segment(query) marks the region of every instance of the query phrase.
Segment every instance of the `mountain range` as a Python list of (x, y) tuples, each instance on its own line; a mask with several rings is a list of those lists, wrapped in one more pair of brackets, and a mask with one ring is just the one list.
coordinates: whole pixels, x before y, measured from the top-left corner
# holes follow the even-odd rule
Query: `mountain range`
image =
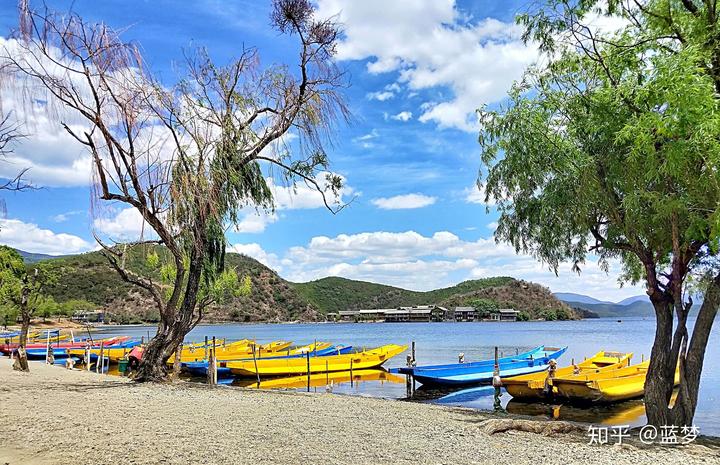
[[(305, 283), (293, 283), (282, 278), (276, 272), (250, 257), (230, 252), (226, 256), (226, 266), (236, 271), (239, 276), (249, 276), (252, 282), (252, 291), (249, 296), (236, 297), (221, 305), (216, 305), (206, 309), (204, 321), (274, 322), (285, 321), (311, 321), (324, 320), (326, 313), (363, 308), (392, 308), (403, 306), (433, 304), (449, 307), (469, 305), (478, 300), (492, 301), (501, 308), (513, 308), (525, 312), (529, 318), (543, 318), (549, 314), (578, 319), (587, 313), (576, 311), (555, 297), (545, 286), (509, 277), (498, 277), (466, 281), (450, 287), (423, 292), (413, 291), (386, 285), (337, 277), (328, 277)], [(44, 290), (59, 303), (74, 301), (105, 309), (122, 323), (132, 323), (157, 320), (158, 314), (148, 294), (124, 281), (109, 265), (100, 252), (54, 257), (20, 251), (29, 266), (36, 267), (53, 278)], [(153, 251), (148, 248), (128, 253), (125, 259), (128, 268), (145, 276), (150, 276), (159, 283), (159, 271), (148, 266), (147, 255)]]

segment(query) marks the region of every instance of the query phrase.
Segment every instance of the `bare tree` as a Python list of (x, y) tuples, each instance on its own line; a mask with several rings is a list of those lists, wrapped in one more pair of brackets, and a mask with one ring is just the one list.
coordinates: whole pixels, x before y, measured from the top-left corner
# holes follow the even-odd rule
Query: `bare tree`
[[(137, 381), (166, 379), (166, 361), (202, 317), (204, 309), (215, 301), (214, 287), (224, 268), (226, 226), (238, 220), (241, 207), (273, 209), (273, 196), (260, 163), (276, 169), (289, 183), (304, 182), (318, 190), (333, 213), (343, 207), (337, 197), (343, 181), (338, 175), (325, 174), (329, 163), (323, 149), (335, 124), (348, 116), (339, 91), (344, 85), (344, 76), (332, 60), (339, 28), (332, 20), (317, 20), (308, 0), (275, 0), (270, 21), (277, 30), (298, 40), (299, 58), (296, 72), (284, 65), (261, 69), (257, 49), (241, 49), (239, 57), (223, 67), (215, 64), (203, 49), (186, 56), (186, 76), (170, 89), (153, 77), (136, 46), (123, 42), (115, 32), (102, 24), (88, 24), (75, 14), (62, 15), (34, 11), (22, 4), (17, 51), (5, 50), (1, 57), (27, 89), (40, 88), (47, 100), (55, 101), (64, 129), (89, 151), (93, 161), (95, 190), (99, 200), (133, 207), (153, 231), (153, 238), (117, 247), (96, 237), (109, 261), (123, 279), (147, 291), (161, 315), (157, 335), (149, 342), (136, 376)], [(162, 244), (168, 258), (161, 271), (166, 283), (138, 274), (125, 267), (125, 255), (134, 248), (146, 243)], [(86, 128), (65, 123), (67, 118), (81, 116)], [(288, 133), (298, 139), (287, 143)]]
[[(3, 159), (12, 153), (11, 145), (15, 142), (24, 137), (20, 130), (19, 126), (11, 120), (11, 112), (0, 118), (0, 159)], [(23, 168), (14, 177), (0, 184), (0, 190), (13, 191), (22, 191), (33, 187), (28, 183), (22, 180), (29, 168)]]

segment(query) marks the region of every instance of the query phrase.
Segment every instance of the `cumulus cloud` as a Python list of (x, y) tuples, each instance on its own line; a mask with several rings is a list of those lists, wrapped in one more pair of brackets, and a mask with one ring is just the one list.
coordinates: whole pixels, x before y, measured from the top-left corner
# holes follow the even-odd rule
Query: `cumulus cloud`
[(408, 209), (413, 209), (422, 208), (434, 204), (437, 199), (436, 197), (424, 195), (424, 194), (413, 193), (411, 194), (399, 195), (391, 197), (373, 199), (371, 202), (379, 208), (387, 210)]
[(306, 245), (291, 247), (281, 257), (266, 253), (258, 244), (236, 245), (245, 253), (282, 270), (283, 276), (293, 281), (302, 282), (329, 276), (341, 276), (346, 278), (364, 280), (416, 290), (428, 290), (453, 285), (462, 280), (498, 276), (511, 276), (543, 284), (554, 291), (576, 292), (607, 300), (615, 300), (643, 293), (640, 287), (619, 288), (617, 281), (621, 266), (615, 262), (611, 263), (610, 273), (606, 274), (592, 261), (588, 262), (580, 276), (572, 272), (570, 264), (562, 264), (559, 278), (529, 255), (517, 255), (510, 245), (495, 242), (492, 238), (482, 238), (472, 241), (463, 240), (451, 232), (440, 231), (428, 236), (413, 231), (397, 232), (377, 231), (331, 237), (321, 236), (313, 237)]
[(475, 204), (479, 204), (491, 206), (496, 204), (495, 200), (491, 197), (487, 203), (485, 197), (486, 195), (484, 187), (478, 187), (476, 184), (463, 190), (463, 194), (465, 202)]
[(51, 230), (42, 228), (35, 224), (25, 222), (15, 219), (4, 219), (0, 221), (0, 243), (28, 252), (41, 253), (52, 255), (58, 255), (79, 253), (88, 251), (94, 248), (92, 244), (77, 236), (64, 233), (57, 233)]
[(391, 116), (392, 119), (400, 121), (405, 122), (409, 121), (412, 117), (412, 112), (408, 111), (403, 111), (395, 115)]
[(99, 232), (117, 241), (126, 241), (137, 240), (142, 237), (146, 238), (155, 236), (151, 227), (147, 225), (139, 211), (133, 207), (128, 207), (118, 210), (109, 210), (107, 215), (95, 218), (93, 222), (93, 227)]
[[(412, 92), (432, 88), (449, 88), (453, 96), (436, 101), (426, 102), (420, 121), (474, 132), (479, 128), (473, 111), (481, 105), (501, 100), (514, 80), (520, 78), (526, 67), (537, 59), (539, 53), (534, 45), (526, 46), (521, 39), (522, 28), (514, 23), (506, 23), (493, 18), (471, 21), (458, 9), (455, 0), (399, 0), (391, 2), (372, 0), (360, 2), (348, 0), (319, 0), (319, 14), (328, 17), (336, 15), (344, 25), (345, 38), (338, 46), (338, 58), (342, 60), (370, 60), (366, 68), (372, 73), (398, 72), (397, 84)], [(378, 95), (390, 94), (389, 89), (383, 89)]]

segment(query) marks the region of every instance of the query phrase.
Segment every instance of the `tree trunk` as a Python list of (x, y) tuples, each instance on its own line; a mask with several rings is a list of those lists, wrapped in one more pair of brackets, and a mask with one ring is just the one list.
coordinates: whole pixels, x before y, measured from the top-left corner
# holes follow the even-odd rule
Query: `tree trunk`
[(679, 393), (672, 411), (672, 424), (680, 427), (685, 426), (692, 426), (695, 412), (697, 405), (700, 382), (704, 359), (710, 333), (720, 305), (720, 274), (713, 281), (705, 294), (703, 303), (698, 314), (686, 354), (680, 354), (685, 357), (681, 372)]
[(134, 378), (137, 382), (156, 381), (165, 381), (168, 375), (167, 362), (172, 353), (176, 351), (186, 336), (193, 328), (197, 322), (193, 320), (202, 273), (202, 262), (204, 254), (200, 247), (196, 245), (191, 255), (187, 281), (183, 298), (179, 308), (175, 311), (168, 310), (162, 313), (156, 336), (151, 340), (143, 352), (142, 358)]
[(29, 372), (29, 367), (26, 350), (28, 336), (30, 323), (30, 316), (26, 309), (21, 309), (21, 330), (19, 338), (19, 344), (17, 352), (17, 356), (13, 366), (14, 370)]
[(656, 330), (645, 385), (645, 406), (648, 423), (657, 426), (669, 424), (670, 414), (669, 406), (673, 389), (673, 378), (668, 379), (668, 366), (672, 367), (673, 375), (676, 362), (672, 356), (673, 310), (672, 302), (665, 298), (651, 299), (656, 315)]

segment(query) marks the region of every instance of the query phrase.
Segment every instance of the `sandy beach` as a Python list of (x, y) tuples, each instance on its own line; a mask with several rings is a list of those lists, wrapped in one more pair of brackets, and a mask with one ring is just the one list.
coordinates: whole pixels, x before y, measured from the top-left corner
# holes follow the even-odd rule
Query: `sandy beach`
[(13, 372), (7, 358), (0, 361), (0, 464), (156, 464), (316, 463), (335, 464), (350, 463), (373, 464), (381, 463), (428, 464), (450, 463), (577, 464), (683, 464), (717, 463), (719, 450), (713, 445), (694, 444), (680, 447), (643, 446), (639, 444), (616, 446), (589, 446), (582, 430), (553, 436), (515, 431), (492, 434), (484, 432), (482, 423), (493, 415), (475, 411), (414, 403), (328, 394), (310, 394), (291, 392), (262, 392), (225, 387), (214, 388), (183, 382), (165, 385), (139, 385), (124, 379), (32, 363), (30, 374)]

